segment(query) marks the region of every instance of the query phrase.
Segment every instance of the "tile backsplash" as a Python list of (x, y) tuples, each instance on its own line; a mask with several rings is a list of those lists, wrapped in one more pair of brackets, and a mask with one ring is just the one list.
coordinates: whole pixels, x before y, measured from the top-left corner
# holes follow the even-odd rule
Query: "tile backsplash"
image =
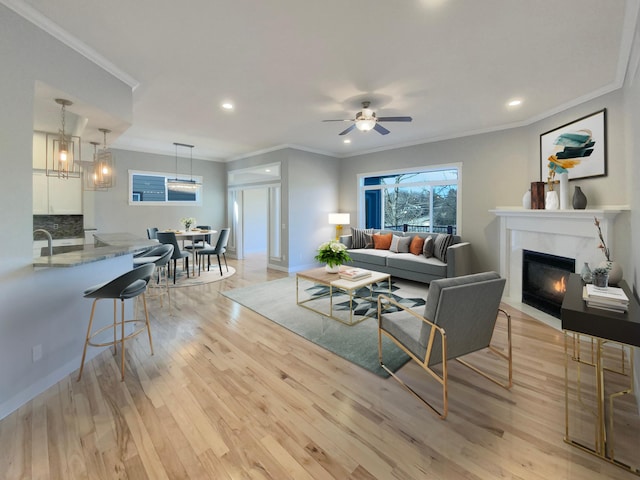
[(77, 238), (84, 237), (83, 222), (83, 215), (33, 215), (33, 230), (41, 228), (50, 232), (53, 239)]

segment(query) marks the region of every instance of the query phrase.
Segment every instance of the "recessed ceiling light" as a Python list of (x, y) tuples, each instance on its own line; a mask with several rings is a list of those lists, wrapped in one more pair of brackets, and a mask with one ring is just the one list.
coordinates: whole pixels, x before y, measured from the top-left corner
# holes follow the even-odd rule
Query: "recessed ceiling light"
[(511, 100), (513, 101), (508, 102), (508, 106), (513, 107), (518, 106), (522, 104), (522, 100), (517, 99)]
[(265, 168), (265, 172), (267, 173), (270, 173), (271, 171), (271, 170), (267, 168), (266, 170)]
[(233, 110), (234, 107), (232, 103), (226, 102), (221, 105), (223, 109), (228, 110)]
[(345, 139), (343, 142), (346, 144), (350, 144), (351, 142), (351, 140), (349, 139)]

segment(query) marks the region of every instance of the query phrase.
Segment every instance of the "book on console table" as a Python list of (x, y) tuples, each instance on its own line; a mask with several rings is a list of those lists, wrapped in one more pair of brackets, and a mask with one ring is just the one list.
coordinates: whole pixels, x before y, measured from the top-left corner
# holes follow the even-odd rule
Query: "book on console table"
[(588, 283), (583, 290), (583, 299), (588, 307), (604, 309), (619, 312), (626, 312), (628, 309), (629, 299), (621, 288), (614, 287), (600, 288)]
[(344, 279), (353, 280), (358, 280), (372, 275), (370, 271), (357, 268), (350, 268), (340, 271), (340, 278)]

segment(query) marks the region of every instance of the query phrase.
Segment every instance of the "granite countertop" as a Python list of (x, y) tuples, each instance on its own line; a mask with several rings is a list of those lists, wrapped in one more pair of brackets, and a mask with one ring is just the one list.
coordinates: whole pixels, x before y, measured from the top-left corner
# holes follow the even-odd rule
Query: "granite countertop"
[(151, 240), (128, 233), (113, 233), (111, 234), (104, 233), (100, 234), (94, 234), (95, 241), (95, 245), (83, 245), (79, 250), (48, 256), (34, 258), (33, 267), (71, 267), (99, 261), (124, 255), (137, 253), (159, 244), (155, 241)]

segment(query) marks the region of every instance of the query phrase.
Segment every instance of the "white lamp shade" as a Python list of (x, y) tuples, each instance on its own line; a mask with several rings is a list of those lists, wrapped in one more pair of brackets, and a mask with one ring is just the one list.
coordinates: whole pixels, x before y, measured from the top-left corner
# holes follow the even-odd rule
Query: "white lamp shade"
[(350, 214), (348, 213), (329, 213), (328, 219), (328, 223), (332, 225), (346, 225), (350, 224)]
[(364, 119), (360, 120), (356, 120), (356, 128), (361, 131), (369, 131), (374, 128), (374, 127), (376, 123), (374, 119)]

